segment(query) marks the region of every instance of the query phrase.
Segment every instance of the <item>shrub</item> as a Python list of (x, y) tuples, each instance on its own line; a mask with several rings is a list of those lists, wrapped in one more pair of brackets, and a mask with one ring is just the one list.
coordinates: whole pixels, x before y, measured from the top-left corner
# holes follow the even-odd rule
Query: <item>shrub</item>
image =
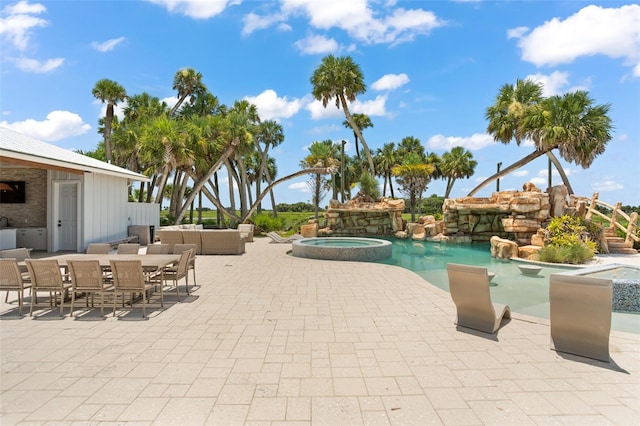
[(546, 246), (540, 249), (537, 254), (539, 260), (545, 262), (554, 263), (577, 264), (581, 264), (592, 258), (595, 254), (586, 245), (578, 244), (577, 245), (557, 246)]
[(599, 250), (599, 246), (598, 242), (602, 240), (602, 230), (601, 226), (578, 217), (566, 216), (553, 218), (545, 230), (545, 246), (538, 253), (539, 260), (554, 263), (563, 263), (576, 264), (583, 263), (594, 256)]
[(584, 244), (596, 254), (599, 250), (599, 243), (602, 239), (603, 230), (601, 226), (593, 222), (587, 222), (584, 218), (565, 215), (564, 216), (556, 217), (551, 220), (545, 231), (545, 245), (558, 246), (568, 246)]
[(362, 174), (359, 182), (360, 186), (360, 193), (374, 200), (380, 200), (380, 192), (377, 180), (369, 173), (366, 172)]
[(256, 227), (263, 232), (267, 232), (276, 231), (282, 229), (284, 225), (284, 219), (279, 217), (275, 218), (272, 216), (265, 214), (259, 214), (254, 216), (252, 220)]

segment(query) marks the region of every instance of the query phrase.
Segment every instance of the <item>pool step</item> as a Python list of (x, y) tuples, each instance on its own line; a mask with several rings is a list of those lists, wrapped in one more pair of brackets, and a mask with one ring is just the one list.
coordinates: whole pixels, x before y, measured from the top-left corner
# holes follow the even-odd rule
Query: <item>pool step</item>
[(624, 238), (618, 237), (606, 237), (608, 248), (610, 253), (623, 254), (636, 254), (639, 252), (633, 248), (633, 244), (625, 242)]

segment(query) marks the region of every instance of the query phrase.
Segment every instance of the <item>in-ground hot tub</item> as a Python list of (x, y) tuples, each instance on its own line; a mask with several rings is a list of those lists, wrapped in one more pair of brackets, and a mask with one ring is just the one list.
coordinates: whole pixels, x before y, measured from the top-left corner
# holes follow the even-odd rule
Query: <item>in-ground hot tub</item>
[(318, 238), (306, 238), (292, 241), (292, 255), (296, 257), (327, 260), (360, 261), (378, 261), (391, 257), (392, 251), (392, 243), (389, 241), (370, 238), (346, 237), (322, 237)]
[(612, 311), (625, 312), (640, 313), (640, 267), (618, 264), (608, 264), (580, 269), (565, 273), (568, 274), (592, 277), (597, 278), (611, 279), (613, 284), (613, 290)]

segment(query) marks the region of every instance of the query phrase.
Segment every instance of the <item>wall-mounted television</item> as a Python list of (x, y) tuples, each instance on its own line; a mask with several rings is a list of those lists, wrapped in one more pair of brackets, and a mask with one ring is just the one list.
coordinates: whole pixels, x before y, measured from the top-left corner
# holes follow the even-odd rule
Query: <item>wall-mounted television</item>
[(0, 181), (0, 203), (25, 203), (26, 197), (26, 186), (24, 181)]

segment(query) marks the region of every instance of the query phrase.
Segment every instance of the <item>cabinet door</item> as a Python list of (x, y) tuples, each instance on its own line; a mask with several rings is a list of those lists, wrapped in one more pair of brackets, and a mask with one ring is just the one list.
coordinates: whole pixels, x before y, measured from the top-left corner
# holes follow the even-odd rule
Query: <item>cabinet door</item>
[(27, 248), (31, 248), (29, 237), (28, 229), (17, 229), (16, 236), (16, 247), (20, 248), (23, 247)]
[(31, 244), (31, 247), (35, 250), (46, 250), (46, 228), (33, 228), (29, 230), (30, 232), (30, 236), (29, 240)]

